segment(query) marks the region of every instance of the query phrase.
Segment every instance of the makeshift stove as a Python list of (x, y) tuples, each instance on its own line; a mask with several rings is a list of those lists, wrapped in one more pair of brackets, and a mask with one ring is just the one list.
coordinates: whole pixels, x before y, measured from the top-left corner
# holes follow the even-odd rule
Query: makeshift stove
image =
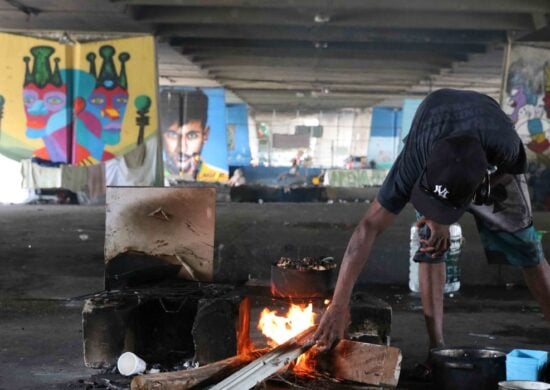
[[(213, 283), (215, 196), (214, 188), (197, 188), (108, 188), (105, 253), (106, 259), (106, 290), (88, 297), (83, 310), (84, 357), (87, 367), (102, 368), (113, 367), (118, 357), (125, 351), (133, 351), (150, 365), (155, 364), (163, 371), (180, 371), (145, 375), (134, 378), (131, 389), (166, 389), (203, 388), (218, 383), (218, 388), (245, 389), (248, 382), (232, 382), (229, 386), (221, 380), (234, 381), (229, 375), (247, 364), (256, 364), (249, 379), (255, 383), (271, 377), (270, 387), (296, 385), (320, 388), (319, 381), (328, 389), (344, 385), (334, 379), (346, 379), (377, 385), (395, 386), (399, 373), (400, 354), (397, 349), (384, 346), (390, 343), (391, 307), (383, 301), (362, 293), (355, 293), (351, 302), (350, 341), (343, 341), (329, 354), (317, 358), (314, 349), (302, 356), (312, 346), (308, 341), (313, 325), (329, 303), (331, 290), (321, 288), (309, 298), (299, 298), (265, 285), (231, 285)], [(265, 372), (258, 377), (258, 368), (269, 367), (280, 373), (276, 378)], [(293, 319), (283, 318), (290, 311)], [(198, 364), (199, 368), (181, 370)], [(292, 334), (283, 334), (290, 329), (293, 324)], [(301, 355), (297, 363), (291, 363)]]

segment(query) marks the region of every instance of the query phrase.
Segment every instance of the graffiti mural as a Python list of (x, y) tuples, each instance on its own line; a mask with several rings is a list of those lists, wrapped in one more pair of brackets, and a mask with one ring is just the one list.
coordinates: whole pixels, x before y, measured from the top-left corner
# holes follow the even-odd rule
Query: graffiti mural
[(506, 91), (502, 105), (505, 112), (509, 115), (525, 145), (528, 156), (528, 180), (534, 209), (550, 210), (550, 48), (535, 47), (515, 44), (511, 48), (509, 72), (506, 76)]
[(153, 37), (140, 37), (63, 45), (59, 42), (0, 33), (0, 92), (2, 103), (3, 118), (0, 129), (0, 153), (17, 160), (34, 157), (54, 162), (88, 165), (108, 160), (128, 152), (154, 135), (157, 129), (156, 96), (156, 74)]
[(226, 130), (225, 95), (223, 89), (217, 88), (167, 88), (162, 90), (160, 104), (161, 129), (163, 145), (165, 176), (171, 183), (180, 180), (195, 181), (222, 182), (228, 180), (228, 172)]

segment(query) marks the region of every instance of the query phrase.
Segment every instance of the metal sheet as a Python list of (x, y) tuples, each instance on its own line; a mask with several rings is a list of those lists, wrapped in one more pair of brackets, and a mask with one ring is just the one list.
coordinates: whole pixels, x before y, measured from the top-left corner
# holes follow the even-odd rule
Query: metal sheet
[(182, 266), (178, 276), (187, 279), (203, 281), (212, 281), (213, 265), (215, 217), (215, 189), (202, 187), (161, 188), (141, 187), (108, 187), (107, 193), (106, 231), (105, 244), (105, 258), (106, 264), (119, 254), (131, 251), (141, 252), (161, 258), (170, 263)]

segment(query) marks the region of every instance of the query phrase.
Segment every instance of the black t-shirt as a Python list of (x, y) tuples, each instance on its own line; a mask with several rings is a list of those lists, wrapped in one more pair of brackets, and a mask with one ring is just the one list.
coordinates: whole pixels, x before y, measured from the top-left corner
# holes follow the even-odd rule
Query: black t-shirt
[(376, 198), (384, 208), (393, 213), (398, 214), (409, 200), (412, 188), (422, 173), (434, 142), (447, 137), (466, 135), (478, 138), (486, 154), (487, 161), (501, 172), (516, 174), (524, 173), (527, 165), (523, 145), (511, 121), (495, 100), (485, 95), (472, 91), (464, 91), (448, 89), (442, 89), (428, 95), (419, 107), (413, 120), (410, 132), (404, 141), (405, 145), (385, 180)]

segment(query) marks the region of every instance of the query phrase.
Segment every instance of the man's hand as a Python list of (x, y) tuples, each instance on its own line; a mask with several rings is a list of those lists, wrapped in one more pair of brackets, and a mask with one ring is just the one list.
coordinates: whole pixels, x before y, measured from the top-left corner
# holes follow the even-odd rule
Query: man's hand
[(319, 326), (314, 336), (319, 350), (322, 351), (330, 349), (336, 341), (343, 339), (350, 322), (350, 315), (348, 305), (330, 304), (327, 308), (321, 319)]
[(423, 216), (417, 221), (416, 225), (419, 229), (425, 225), (429, 227), (431, 233), (429, 239), (421, 239), (420, 242), (423, 245), (419, 251), (426, 253), (431, 253), (433, 258), (441, 256), (450, 246), (449, 225), (445, 225), (439, 224)]

